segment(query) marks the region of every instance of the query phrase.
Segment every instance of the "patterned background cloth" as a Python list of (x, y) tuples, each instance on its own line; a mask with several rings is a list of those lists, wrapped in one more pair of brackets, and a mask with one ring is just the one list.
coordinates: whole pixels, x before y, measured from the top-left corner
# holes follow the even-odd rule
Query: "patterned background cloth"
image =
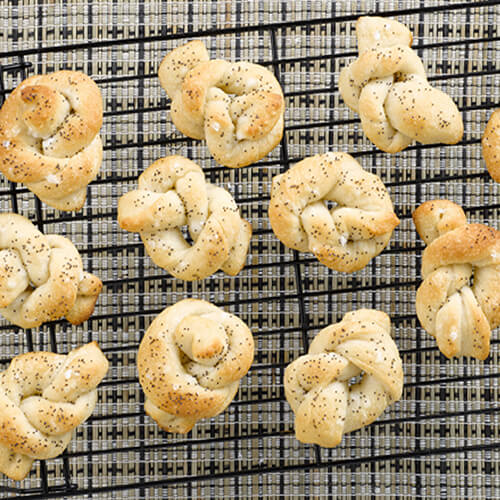
[[(0, 9), (0, 90), (2, 98), (28, 75), (68, 68), (85, 71), (97, 81), (104, 97), (104, 159), (99, 178), (89, 186), (85, 209), (75, 214), (63, 213), (37, 203), (29, 190), (0, 178), (0, 211), (15, 210), (38, 223), (44, 232), (68, 235), (82, 252), (86, 269), (100, 276), (106, 285), (91, 320), (76, 328), (61, 320), (26, 333), (1, 320), (0, 369), (15, 355), (33, 349), (66, 351), (91, 339), (99, 341), (112, 366), (99, 391), (101, 397), (91, 419), (79, 428), (64, 456), (34, 466), (31, 475), (20, 484), (0, 477), (0, 496), (16, 496), (21, 490), (35, 498), (70, 494), (83, 498), (93, 491), (95, 498), (262, 498), (291, 497), (500, 498), (500, 442), (499, 337), (494, 332), (490, 357), (484, 362), (467, 359), (446, 360), (438, 351), (434, 340), (420, 328), (415, 312), (415, 292), (420, 280), (420, 257), (423, 246), (411, 222), (411, 212), (424, 200), (447, 197), (465, 207), (469, 220), (499, 226), (499, 186), (488, 177), (481, 155), (480, 139), (489, 115), (500, 100), (499, 1), (361, 0), (350, 2), (256, 0), (255, 1), (52, 2), (10, 1)], [(251, 327), (256, 339), (256, 358), (232, 405), (219, 417), (198, 423), (190, 436), (164, 434), (143, 411), (143, 398), (135, 367), (136, 347), (153, 318), (166, 306), (188, 296), (204, 298), (240, 316)], [(362, 307), (380, 308), (392, 316), (394, 336), (404, 362), (405, 384), (402, 400), (388, 409), (375, 424), (346, 436), (340, 446), (331, 450), (301, 444), (293, 437), (293, 415), (284, 397), (282, 378), (285, 365), (306, 351), (308, 343), (324, 325), (340, 320), (345, 312)], [(146, 256), (138, 235), (121, 231), (116, 222), (117, 199), (136, 185), (136, 177), (155, 159), (173, 153), (185, 155), (202, 165), (209, 179), (233, 192), (245, 218), (252, 221), (254, 235), (245, 269), (234, 279), (220, 272), (200, 282), (186, 283), (172, 278)], [(308, 254), (300, 254), (283, 247), (271, 233), (267, 213), (271, 178), (303, 157), (331, 150), (349, 151), (367, 170), (377, 173), (387, 185), (401, 221), (388, 248), (361, 271), (348, 276), (327, 269)], [(175, 129), (169, 117), (169, 103), (155, 73), (165, 52), (194, 37), (204, 40), (212, 57), (260, 62), (277, 74), (286, 95), (286, 125), (283, 143), (258, 164), (235, 171), (214, 163), (204, 143), (186, 138)], [(346, 107), (337, 89), (339, 70), (357, 55), (354, 22), (359, 15), (375, 11), (390, 13), (409, 26), (432, 83), (451, 95), (464, 115), (465, 133), (462, 143), (452, 146), (413, 146), (393, 156), (379, 151), (364, 136), (357, 116)]]

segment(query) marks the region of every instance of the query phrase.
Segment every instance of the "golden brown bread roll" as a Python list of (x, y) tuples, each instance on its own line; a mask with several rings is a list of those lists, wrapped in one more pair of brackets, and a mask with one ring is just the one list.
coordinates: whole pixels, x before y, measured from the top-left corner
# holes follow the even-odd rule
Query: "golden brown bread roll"
[(176, 127), (184, 134), (195, 139), (205, 139), (210, 153), (220, 164), (230, 167), (241, 167), (253, 163), (267, 155), (280, 142), (283, 132), (284, 98), (280, 85), (272, 73), (260, 65), (244, 62), (233, 63), (222, 60), (211, 60), (203, 42), (195, 40), (175, 49), (165, 56), (159, 67), (159, 78), (162, 86), (172, 101), (171, 108), (171, 117)]
[[(188, 280), (202, 279), (221, 269), (228, 274), (236, 276), (244, 266), (252, 232), (251, 224), (241, 218), (237, 205), (229, 192), (206, 181), (204, 174), (201, 168), (193, 162), (181, 156), (171, 156), (157, 160), (140, 175), (138, 189), (125, 194), (120, 198), (118, 206), (118, 222), (123, 229), (134, 232), (139, 232), (147, 252), (155, 263), (179, 279)], [(188, 226), (189, 232), (193, 242), (191, 246), (185, 239), (180, 229), (184, 224)]]
[(23, 183), (44, 202), (55, 208), (66, 211), (79, 210), (85, 203), (87, 186), (98, 174), (102, 159), (102, 142), (99, 134), (103, 117), (101, 93), (94, 81), (83, 73), (74, 71), (59, 71), (51, 74), (32, 76), (21, 83), (8, 97), (0, 110), (0, 170), (10, 181)]
[(493, 179), (497, 182), (500, 182), (500, 109), (496, 109), (492, 114), (487, 124), (482, 140), (482, 149), (483, 155), (488, 171)]
[(21, 480), (27, 476), (35, 459), (42, 460), (57, 457), (65, 450), (69, 443), (74, 429), (90, 416), (97, 402), (97, 387), (108, 371), (108, 362), (96, 342), (92, 342), (64, 355), (49, 352), (32, 352), (20, 355), (14, 358), (7, 369), (0, 373), (0, 471), (15, 480)]
[(342, 69), (339, 79), (339, 90), (347, 105), (359, 114), (364, 132), (371, 141), (380, 149), (389, 153), (395, 153), (404, 149), (415, 140), (424, 144), (437, 143), (455, 144), (461, 140), (463, 133), (463, 121), (457, 106), (447, 94), (433, 87), (428, 83), (424, 67), (418, 55), (410, 47), (412, 40), (411, 32), (402, 24), (394, 20), (378, 17), (359, 17), (356, 26), (359, 55), (358, 59)]
[(470, 356), (483, 360), (489, 355), (491, 330), (500, 325), (500, 232), (483, 224), (468, 224), (463, 210), (457, 205), (447, 200), (432, 200), (424, 203), (412, 214), (418, 233), (427, 245), (422, 256), (422, 283), (417, 291), (416, 300), (416, 312), (422, 327), (436, 339), (440, 351), (448, 358), (455, 356)]
[[(270, 223), (275, 234), (286, 246), (304, 252), (310, 251), (325, 265), (338, 271), (353, 272), (361, 269), (387, 246), (394, 228), (400, 223), (394, 212), (391, 200), (386, 188), (379, 177), (364, 170), (351, 155), (343, 153), (327, 153), (307, 158), (292, 166), (288, 171), (273, 178), (269, 211)], [(335, 206), (329, 210), (327, 202), (335, 202)]]
[(165, 431), (185, 433), (191, 430), (198, 420), (215, 416), (224, 411), (234, 398), (239, 386), (239, 380), (246, 375), (252, 363), (254, 354), (254, 341), (250, 330), (242, 320), (203, 300), (185, 299), (167, 308), (152, 322), (140, 344), (137, 363), (140, 383), (146, 395), (145, 410)]
[[(402, 362), (396, 345), (390, 334), (390, 319), (384, 312), (368, 309), (362, 309), (347, 313), (340, 323), (330, 325), (319, 332), (311, 344), (307, 355), (303, 355), (291, 363), (285, 370), (284, 385), (286, 398), (295, 414), (295, 435), (298, 440), (305, 443), (312, 443), (327, 447), (337, 446), (341, 441), (344, 434), (368, 425), (378, 418), (386, 408), (401, 397), (403, 384)], [(353, 384), (350, 380), (361, 375), (361, 380)]]
[(79, 252), (68, 238), (55, 235), (44, 235), (27, 219), (17, 214), (0, 214), (0, 313), (11, 322), (23, 328), (32, 328), (46, 322), (64, 317), (73, 324), (79, 324), (90, 318), (102, 286), (101, 280), (92, 274), (83, 271), (82, 261)]

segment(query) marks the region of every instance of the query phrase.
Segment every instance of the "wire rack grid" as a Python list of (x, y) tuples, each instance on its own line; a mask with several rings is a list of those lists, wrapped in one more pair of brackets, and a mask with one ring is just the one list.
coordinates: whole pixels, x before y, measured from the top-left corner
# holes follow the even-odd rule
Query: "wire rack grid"
[[(499, 102), (500, 1), (368, 0), (345, 2), (303, 0), (128, 2), (106, 1), (33, 2), (12, 0), (0, 9), (0, 95), (2, 99), (27, 76), (66, 68), (82, 70), (97, 80), (104, 97), (104, 162), (98, 179), (89, 186), (86, 206), (79, 213), (61, 213), (42, 204), (25, 188), (0, 179), (0, 211), (15, 211), (32, 219), (43, 232), (68, 235), (81, 251), (86, 269), (100, 276), (105, 285), (92, 319), (78, 328), (59, 320), (32, 331), (22, 331), (1, 320), (0, 369), (16, 354), (37, 349), (65, 352), (92, 339), (99, 342), (112, 366), (100, 389), (100, 400), (91, 418), (77, 430), (68, 450), (59, 458), (35, 464), (29, 477), (20, 483), (0, 478), (0, 495), (4, 498), (309, 498), (500, 498), (500, 437), (499, 340), (495, 335), (489, 358), (483, 362), (467, 359), (445, 360), (432, 339), (421, 329), (415, 315), (415, 291), (420, 281), (420, 256), (423, 246), (411, 223), (411, 211), (423, 201), (438, 197), (450, 198), (464, 207), (470, 220), (499, 227), (499, 187), (487, 176), (481, 156), (480, 137), (491, 111)], [(293, 415), (284, 398), (282, 378), (285, 365), (306, 351), (311, 338), (325, 325), (340, 319), (346, 311), (362, 307), (380, 308), (390, 314), (405, 373), (404, 397), (370, 426), (345, 436), (341, 445), (331, 450), (301, 444), (293, 437)], [(256, 359), (231, 406), (219, 417), (199, 423), (188, 436), (164, 434), (143, 412), (144, 397), (137, 380), (135, 356), (141, 338), (154, 317), (168, 305), (188, 296), (203, 298), (234, 312), (250, 325), (256, 340)], [(187, 283), (174, 279), (150, 262), (137, 235), (121, 231), (116, 222), (117, 199), (135, 186), (137, 176), (155, 159), (173, 153), (184, 155), (201, 164), (210, 180), (230, 190), (255, 230), (246, 267), (236, 278), (219, 273), (200, 282)], [(268, 223), (267, 212), (271, 178), (305, 156), (337, 149), (353, 154), (367, 170), (377, 173), (388, 186), (401, 222), (388, 248), (362, 271), (349, 275), (330, 271), (308, 255), (286, 249), (275, 238)], [(213, 162), (203, 142), (193, 141), (177, 133), (169, 118), (169, 104), (155, 74), (164, 53), (194, 37), (205, 41), (212, 57), (259, 62), (273, 71), (283, 86), (287, 103), (285, 133), (280, 146), (258, 164), (234, 171)], [(465, 133), (462, 143), (452, 146), (412, 146), (397, 155), (385, 155), (366, 140), (356, 116), (347, 109), (336, 88), (340, 69), (357, 55), (354, 20), (367, 13), (396, 17), (409, 26), (432, 83), (451, 95), (464, 115)]]

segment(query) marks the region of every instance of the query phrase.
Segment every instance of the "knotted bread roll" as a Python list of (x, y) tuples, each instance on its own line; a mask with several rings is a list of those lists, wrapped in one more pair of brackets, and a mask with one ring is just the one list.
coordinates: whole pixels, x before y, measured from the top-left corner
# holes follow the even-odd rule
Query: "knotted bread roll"
[(272, 73), (260, 65), (244, 62), (233, 63), (222, 60), (209, 60), (209, 55), (202, 41), (191, 41), (166, 55), (159, 67), (159, 78), (162, 86), (172, 101), (171, 106), (171, 117), (176, 127), (184, 134), (195, 139), (206, 139), (208, 148), (213, 157), (222, 165), (230, 167), (240, 167), (248, 165), (266, 156), (280, 141), (283, 133), (284, 99), (280, 85)]
[(422, 327), (436, 339), (440, 351), (448, 358), (455, 356), (470, 356), (483, 360), (489, 355), (491, 330), (500, 325), (500, 232), (483, 224), (468, 224), (463, 210), (456, 204), (446, 200), (435, 200), (423, 203), (413, 214), (413, 219), (420, 236), (427, 245), (422, 256), (422, 276), (424, 280), (417, 291), (416, 300), (416, 312)]
[(254, 340), (249, 329), (242, 320), (203, 300), (185, 299), (167, 308), (152, 322), (140, 344), (137, 363), (140, 383), (146, 395), (145, 410), (163, 429), (169, 432), (185, 433), (191, 430), (198, 420), (215, 416), (224, 411), (234, 398), (239, 386), (239, 380), (246, 375), (252, 363), (254, 354)]
[[(327, 447), (337, 446), (342, 440), (343, 434), (354, 431), (371, 423), (379, 417), (388, 405), (400, 399), (402, 393), (403, 379), (402, 363), (397, 347), (390, 334), (390, 318), (384, 313), (376, 310), (362, 309), (347, 313), (341, 322), (327, 327), (320, 331), (311, 344), (307, 355), (303, 355), (291, 363), (285, 370), (284, 385), (286, 398), (295, 415), (295, 433), (298, 440), (305, 443), (312, 443)], [(354, 383), (350, 383), (351, 378), (361, 376), (361, 381)]]
[(10, 181), (23, 183), (45, 203), (60, 210), (70, 211), (82, 208), (86, 198), (87, 185), (97, 176), (102, 160), (102, 143), (99, 134), (103, 117), (101, 93), (94, 81), (83, 73), (72, 71), (59, 71), (51, 74), (32, 76), (21, 83), (9, 96), (0, 110), (0, 170)]
[[(206, 181), (202, 169), (192, 161), (180, 156), (171, 156), (157, 160), (139, 176), (139, 188), (126, 194), (120, 198), (118, 206), (118, 222), (123, 229), (134, 232), (139, 232), (147, 252), (156, 264), (170, 272), (173, 276), (185, 280), (203, 279), (220, 269), (231, 275), (238, 274), (245, 262), (252, 231), (250, 223), (241, 218), (237, 205), (229, 192)], [(184, 225), (188, 225), (189, 233), (194, 243), (190, 245), (185, 239), (180, 229)]]
[(100, 279), (93, 275), (83, 271), (82, 261), (78, 251), (69, 239), (55, 235), (44, 235), (27, 219), (17, 214), (0, 214), (0, 313), (11, 322), (23, 328), (30, 328), (38, 326), (45, 322), (64, 317), (73, 324), (79, 324), (90, 318), (102, 286)]
[(458, 108), (448, 95), (430, 85), (427, 80), (424, 67), (416, 52), (411, 49), (412, 35), (406, 27), (397, 21), (379, 17), (359, 17), (356, 26), (359, 56), (353, 63), (342, 69), (339, 79), (339, 90), (346, 104), (359, 114), (364, 132), (371, 141), (380, 149), (389, 153), (395, 153), (404, 149), (415, 140), (424, 144), (437, 143), (455, 144), (461, 140), (463, 133), (463, 122)]
[[(275, 234), (286, 246), (304, 252), (311, 251), (325, 265), (338, 271), (353, 272), (361, 269), (385, 248), (389, 241), (393, 230), (399, 223), (386, 188), (379, 177), (364, 170), (350, 155), (343, 153), (327, 153), (307, 158), (296, 164), (284, 173), (273, 178), (269, 211), (270, 223)], [(328, 202), (334, 202), (335, 206), (328, 208)]]
[(73, 430), (90, 416), (97, 402), (97, 387), (108, 371), (108, 362), (96, 342), (91, 342), (65, 355), (56, 354), (51, 352), (32, 352), (20, 355), (14, 358), (6, 370), (0, 373), (0, 471), (15, 480), (21, 480), (27, 476), (35, 459), (44, 460), (59, 456), (67, 447), (71, 439)]
[(488, 170), (491, 176), (496, 182), (500, 182), (500, 109), (496, 109), (492, 114), (487, 124), (482, 140), (482, 150), (484, 159)]

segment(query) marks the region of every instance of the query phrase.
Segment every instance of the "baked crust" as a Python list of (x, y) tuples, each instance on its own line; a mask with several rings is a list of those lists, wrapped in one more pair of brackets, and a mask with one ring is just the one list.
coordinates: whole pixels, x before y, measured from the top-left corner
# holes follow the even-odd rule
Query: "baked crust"
[[(118, 206), (118, 220), (120, 227), (128, 231), (139, 232), (147, 252), (155, 263), (179, 279), (188, 280), (202, 279), (221, 269), (228, 274), (235, 275), (239, 273), (245, 263), (252, 232), (251, 224), (241, 218), (238, 207), (229, 192), (206, 181), (204, 174), (201, 168), (193, 162), (181, 156), (170, 156), (158, 160), (148, 167), (140, 176), (138, 189), (127, 193), (120, 198)], [(180, 230), (183, 225), (188, 225), (189, 232), (193, 242), (192, 246), (185, 240)]]
[(90, 416), (97, 402), (97, 387), (108, 371), (108, 362), (96, 342), (92, 342), (63, 355), (47, 352), (32, 352), (16, 356), (5, 371), (0, 373), (0, 471), (15, 480), (23, 480), (28, 474), (35, 459), (42, 460), (57, 457), (65, 450), (69, 443), (74, 429)]
[(496, 109), (492, 114), (487, 124), (482, 140), (482, 149), (483, 155), (488, 171), (493, 179), (497, 182), (500, 182), (500, 109)]
[(44, 235), (26, 218), (16, 213), (0, 214), (0, 313), (11, 322), (23, 328), (33, 328), (46, 322), (64, 317), (73, 324), (80, 324), (90, 317), (102, 288), (102, 281), (92, 274), (84, 272), (81, 257), (78, 251), (69, 239), (56, 235)]
[(8, 97), (0, 110), (0, 171), (12, 182), (22, 182), (45, 203), (59, 210), (70, 211), (81, 209), (85, 202), (87, 186), (98, 174), (102, 160), (102, 142), (99, 134), (103, 117), (101, 93), (94, 81), (83, 73), (74, 71), (59, 71), (45, 75), (35, 75), (23, 81)]
[(419, 320), (425, 330), (436, 338), (440, 351), (449, 358), (456, 356), (470, 356), (483, 360), (489, 355), (491, 330), (500, 325), (500, 232), (493, 228), (480, 224), (468, 224), (463, 210), (457, 205), (447, 200), (433, 200), (425, 203), (415, 210), (413, 217), (418, 232), (427, 245), (422, 256), (422, 283), (417, 291), (416, 300), (416, 309)]
[(205, 139), (209, 150), (214, 158), (222, 165), (234, 168), (248, 165), (257, 161), (267, 155), (280, 142), (283, 132), (284, 98), (280, 85), (272, 73), (260, 65), (244, 62), (231, 63), (223, 60), (210, 60), (204, 44), (197, 39), (173, 50), (165, 56), (160, 65), (159, 72), (160, 83), (172, 101), (171, 108), (171, 117), (176, 127), (184, 134), (195, 139)]
[[(285, 370), (284, 385), (286, 398), (295, 414), (295, 433), (298, 440), (305, 443), (312, 443), (327, 447), (337, 446), (341, 441), (344, 434), (368, 425), (378, 418), (387, 406), (400, 399), (402, 393), (403, 379), (402, 362), (396, 345), (390, 334), (390, 319), (384, 312), (368, 309), (363, 309), (347, 313), (340, 323), (330, 325), (319, 332), (311, 344), (307, 355), (303, 355), (291, 363)], [(349, 384), (351, 378), (362, 375), (361, 380), (354, 384)]]
[(167, 308), (152, 322), (140, 344), (137, 361), (140, 383), (146, 395), (145, 410), (165, 431), (183, 433), (189, 432), (198, 420), (215, 416), (224, 411), (233, 399), (239, 387), (239, 380), (248, 372), (254, 357), (254, 340), (249, 329), (242, 320), (205, 301), (194, 299), (185, 299)]
[[(394, 228), (399, 224), (399, 220), (395, 214), (389, 194), (379, 177), (364, 170), (350, 155), (343, 153), (327, 153), (307, 158), (292, 166), (288, 171), (273, 178), (269, 208), (269, 215), (271, 226), (277, 238), (289, 247), (304, 252), (310, 251), (326, 266), (338, 271), (353, 272), (361, 269), (387, 246)], [(327, 207), (328, 202), (337, 203), (331, 210)]]
[(447, 94), (433, 87), (428, 83), (425, 70), (421, 60), (411, 48), (412, 36), (408, 29), (398, 21), (377, 17), (360, 17), (356, 25), (359, 55), (358, 59), (342, 69), (339, 79), (339, 90), (345, 102), (351, 109), (359, 114), (364, 132), (371, 141), (380, 149), (389, 153), (395, 153), (404, 149), (415, 140), (425, 144), (437, 143), (454, 144), (460, 141), (463, 135), (463, 121), (457, 106)]

